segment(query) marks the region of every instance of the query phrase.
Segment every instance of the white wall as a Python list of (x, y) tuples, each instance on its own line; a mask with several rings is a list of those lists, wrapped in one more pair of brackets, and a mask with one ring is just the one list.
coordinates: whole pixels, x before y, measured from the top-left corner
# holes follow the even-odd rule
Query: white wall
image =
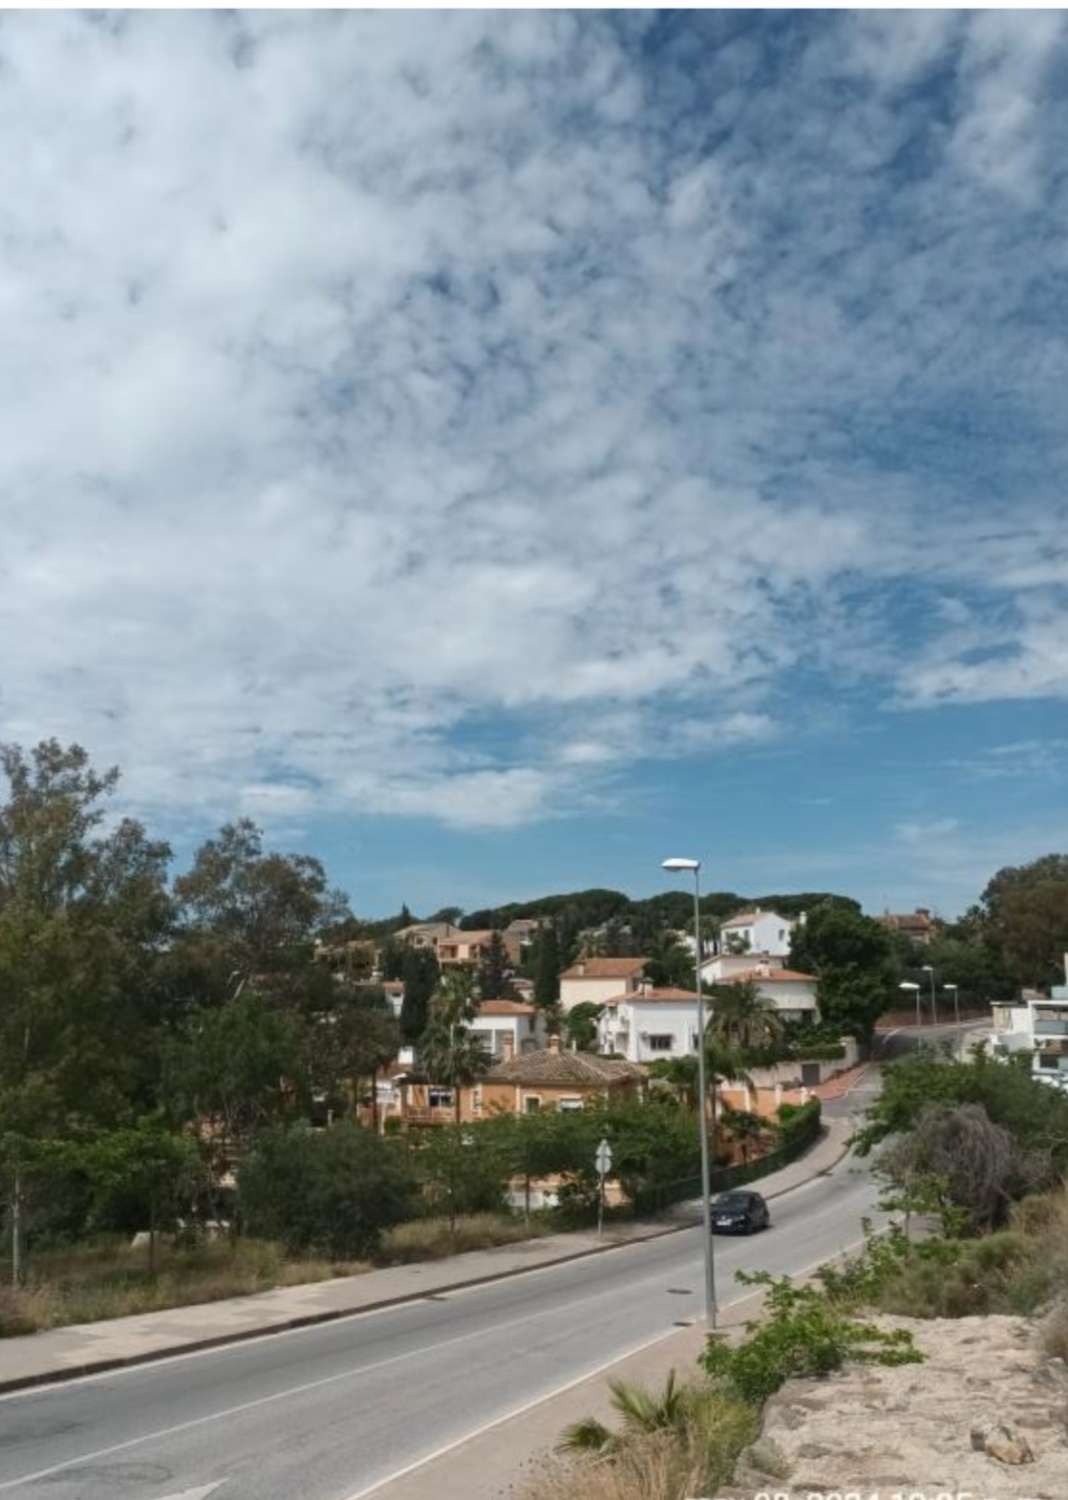
[(511, 1038), (513, 1055), (519, 1055), (524, 1051), (543, 1049), (547, 1044), (547, 1033), (544, 1015), (539, 1011), (534, 1017), (477, 1014), (469, 1030), (481, 1039), (487, 1051), (497, 1058), (505, 1056), (504, 1038)]
[(566, 1012), (578, 1004), (587, 1002), (600, 1003), (629, 992), (635, 988), (638, 981), (636, 977), (631, 979), (590, 977), (560, 979), (560, 1001), (562, 1009)]
[[(621, 1052), (629, 1061), (644, 1063), (676, 1057), (696, 1055), (697, 1002), (654, 1000), (637, 997), (608, 1009), (598, 1020), (600, 1050)], [(669, 1050), (655, 1050), (641, 1033), (671, 1037), (672, 1044)]]
[(794, 922), (771, 911), (763, 911), (754, 916), (753, 922), (744, 927), (725, 927), (721, 929), (721, 946), (727, 947), (731, 939), (748, 937), (749, 952), (765, 952), (774, 957), (784, 958), (789, 955), (791, 934)]

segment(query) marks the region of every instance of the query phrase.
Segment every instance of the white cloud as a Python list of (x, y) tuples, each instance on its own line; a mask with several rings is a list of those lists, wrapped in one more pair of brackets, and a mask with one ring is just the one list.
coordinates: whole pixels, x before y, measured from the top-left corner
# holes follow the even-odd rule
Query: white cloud
[[(0, 183), (0, 392), (7, 421), (0, 463), (0, 630), (8, 643), (0, 689), (0, 736), (27, 740), (55, 732), (123, 765), (132, 802), (174, 818), (370, 811), (502, 828), (576, 805), (609, 765), (749, 744), (777, 734), (794, 674), (809, 669), (891, 685), (911, 703), (1063, 693), (1065, 658), (1054, 611), (1014, 614), (1007, 660), (972, 661), (970, 604), (935, 616), (919, 649), (893, 611), (902, 578), (935, 591), (1026, 590), (1037, 558), (1064, 566), (1046, 487), (981, 504), (939, 458), (945, 430), (923, 426), (929, 412), (996, 411), (1008, 388), (1047, 445), (1063, 422), (1064, 356), (1055, 331), (1018, 317), (1028, 289), (1058, 269), (1058, 248), (1014, 241), (1003, 194), (1054, 190), (1048, 59), (1064, 42), (1061, 18), (892, 16), (813, 22), (805, 65), (768, 88), (755, 35), (702, 51), (697, 79), (669, 55), (650, 63), (611, 15), (442, 12), (409, 21), (386, 13), (10, 14), (1, 28)], [(947, 60), (960, 71), (954, 128), (938, 125), (909, 89)], [(845, 78), (856, 90), (853, 108), (834, 106), (827, 83)], [(897, 177), (894, 159), (922, 142), (927, 162)]]

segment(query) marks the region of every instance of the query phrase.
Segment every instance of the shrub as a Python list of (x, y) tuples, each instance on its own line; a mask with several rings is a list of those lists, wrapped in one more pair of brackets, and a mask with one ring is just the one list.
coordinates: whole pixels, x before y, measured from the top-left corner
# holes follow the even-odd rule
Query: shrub
[(239, 1198), (246, 1225), (252, 1233), (281, 1241), (289, 1252), (313, 1249), (332, 1255), (366, 1256), (376, 1251), (382, 1230), (412, 1214), (415, 1188), (404, 1156), (394, 1143), (351, 1124), (342, 1124), (322, 1133), (304, 1127), (276, 1128), (262, 1134), (239, 1170)]
[(789, 1378), (823, 1376), (840, 1368), (846, 1360), (893, 1365), (918, 1362), (923, 1359), (906, 1330), (888, 1332), (849, 1317), (825, 1292), (811, 1285), (796, 1286), (789, 1277), (739, 1273), (742, 1283), (768, 1287), (763, 1320), (747, 1326), (748, 1338), (733, 1348), (712, 1335), (700, 1360), (706, 1372), (730, 1393), (759, 1406)]

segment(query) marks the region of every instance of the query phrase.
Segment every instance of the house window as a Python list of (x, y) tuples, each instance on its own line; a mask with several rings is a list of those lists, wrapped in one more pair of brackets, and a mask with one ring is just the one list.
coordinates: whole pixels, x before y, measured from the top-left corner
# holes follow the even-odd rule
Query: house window
[(432, 1108), (451, 1108), (454, 1104), (454, 1097), (452, 1089), (430, 1087), (428, 1091), (428, 1105)]
[(673, 1050), (674, 1037), (670, 1034), (654, 1034), (649, 1036), (648, 1041), (649, 1050), (652, 1051), (664, 1052)]
[(582, 1110), (583, 1106), (583, 1102), (581, 1098), (561, 1098), (558, 1103), (558, 1110), (561, 1112), (577, 1112)]
[(541, 1107), (541, 1099), (537, 1096), (527, 1096), (524, 1101), (525, 1113), (534, 1113), (540, 1111)]
[(1059, 1065), (1059, 1057), (1055, 1054), (1039, 1053), (1038, 1058), (1039, 1068), (1056, 1070)]

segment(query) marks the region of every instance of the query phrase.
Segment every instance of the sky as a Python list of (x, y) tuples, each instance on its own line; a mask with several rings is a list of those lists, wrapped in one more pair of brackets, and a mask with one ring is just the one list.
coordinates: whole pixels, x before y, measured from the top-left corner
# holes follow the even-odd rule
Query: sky
[(1068, 19), (1058, 12), (275, 12), (5, 13), (0, 38), (0, 741), (74, 740), (124, 773), (116, 806), (172, 841), (177, 864), (228, 818), (253, 817), (272, 846), (318, 854), (361, 914), (493, 904), (598, 884), (643, 895), (665, 888), (663, 856), (699, 856), (708, 886), (742, 892), (835, 888), (878, 910), (964, 910), (997, 868), (1068, 846), (1068, 342)]

